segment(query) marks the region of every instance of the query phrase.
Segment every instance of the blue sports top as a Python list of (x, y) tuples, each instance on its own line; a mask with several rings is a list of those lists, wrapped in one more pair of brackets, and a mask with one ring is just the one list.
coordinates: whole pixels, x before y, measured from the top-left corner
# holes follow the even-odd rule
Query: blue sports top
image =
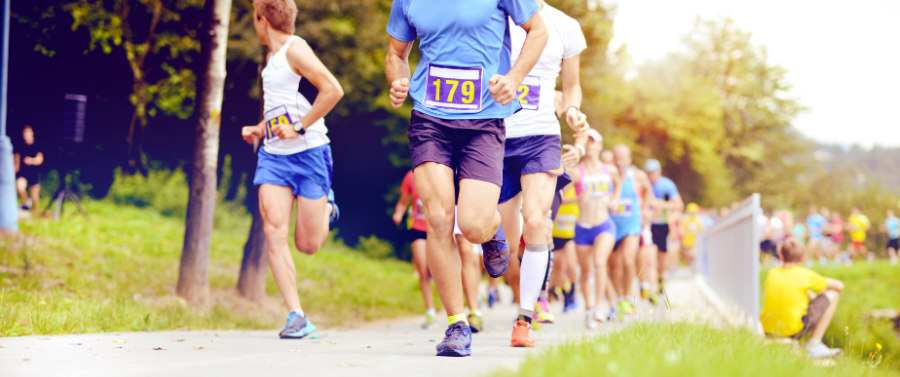
[[(676, 186), (672, 180), (666, 177), (661, 176), (654, 185), (652, 183), (652, 190), (655, 197), (666, 201), (670, 200), (679, 195), (679, 193)], [(653, 222), (655, 224), (668, 224), (668, 210), (663, 210), (660, 216), (656, 216)]]
[(411, 42), (418, 38), (421, 57), (411, 81), (410, 92), (415, 110), (440, 119), (503, 119), (520, 110), (521, 106), (517, 100), (505, 106), (494, 101), (489, 90), (489, 80), (495, 74), (507, 74), (510, 68), (510, 38), (508, 24), (509, 17), (519, 25), (529, 20), (540, 9), (535, 0), (393, 0), (387, 31), (395, 39), (405, 42)]
[(822, 235), (822, 230), (823, 226), (828, 222), (822, 215), (818, 214), (809, 215), (806, 219), (807, 231), (811, 239), (819, 239)]
[(619, 201), (619, 207), (611, 216), (617, 227), (617, 241), (628, 234), (639, 234), (641, 230), (641, 212), (640, 199), (634, 184), (634, 169), (630, 166), (626, 171), (626, 177), (622, 185), (622, 189)]
[(900, 238), (900, 221), (897, 217), (893, 217), (895, 218), (885, 220), (885, 222), (888, 233), (889, 239), (896, 239)]

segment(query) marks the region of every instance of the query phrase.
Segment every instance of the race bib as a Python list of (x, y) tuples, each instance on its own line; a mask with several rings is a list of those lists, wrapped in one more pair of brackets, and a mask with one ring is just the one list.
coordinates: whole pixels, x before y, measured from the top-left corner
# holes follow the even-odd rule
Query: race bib
[(618, 205), (617, 215), (622, 216), (631, 216), (633, 212), (633, 201), (630, 199), (621, 199)]
[(540, 77), (528, 75), (523, 81), (522, 84), (518, 87), (516, 95), (523, 109), (532, 110), (538, 110), (540, 97)]
[(575, 229), (576, 221), (576, 217), (571, 215), (557, 215), (555, 226), (558, 231), (572, 231)]
[(479, 67), (466, 68), (429, 65), (427, 74), (425, 98), (423, 104), (429, 107), (471, 112), (479, 112), (482, 108), (482, 83), (483, 69)]
[(265, 135), (266, 141), (272, 141), (278, 139), (278, 138), (273, 131), (274, 126), (284, 124), (293, 124), (293, 121), (285, 105), (282, 105), (266, 111), (265, 116), (266, 120), (265, 125)]
[(610, 190), (610, 186), (609, 182), (604, 181), (602, 182), (593, 182), (588, 185), (591, 192), (599, 195), (603, 195), (608, 194)]

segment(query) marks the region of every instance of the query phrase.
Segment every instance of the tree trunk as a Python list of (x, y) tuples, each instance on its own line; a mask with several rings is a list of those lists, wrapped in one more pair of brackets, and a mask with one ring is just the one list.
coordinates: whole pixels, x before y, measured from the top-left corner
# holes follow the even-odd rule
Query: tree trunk
[[(245, 245), (237, 287), (239, 294), (246, 299), (259, 302), (265, 297), (265, 286), (268, 269), (267, 260), (267, 247), (263, 231), (263, 222), (259, 211), (258, 196), (258, 191), (252, 182), (252, 170), (247, 183), (247, 198), (245, 203), (248, 211), (253, 217), (251, 227)], [(267, 62), (268, 49), (263, 48), (263, 60), (258, 69), (259, 97), (259, 119), (263, 117), (264, 112), (263, 89), (261, 73)]]
[(177, 287), (177, 294), (193, 305), (205, 305), (208, 301), (209, 292), (208, 271), (210, 243), (216, 199), (216, 168), (223, 96), (228, 28), (231, 6), (231, 0), (207, 0), (204, 7), (205, 21), (204, 30), (200, 33), (201, 45), (201, 70), (198, 75), (195, 136), (191, 165), (190, 188), (184, 242)]

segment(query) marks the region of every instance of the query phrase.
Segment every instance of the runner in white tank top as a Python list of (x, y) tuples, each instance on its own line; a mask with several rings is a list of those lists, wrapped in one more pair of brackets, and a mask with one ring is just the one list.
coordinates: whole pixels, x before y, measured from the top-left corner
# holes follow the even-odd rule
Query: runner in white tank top
[(297, 201), (297, 218), (294, 241), (298, 251), (313, 255), (327, 238), (330, 222), (337, 219), (337, 210), (331, 190), (332, 159), (323, 118), (336, 104), (343, 95), (340, 84), (318, 59), (306, 42), (293, 34), (297, 11), (294, 0), (254, 0), (254, 27), (261, 43), (271, 50), (267, 67), (262, 71), (265, 115), (262, 123), (242, 128), (242, 137), (249, 143), (254, 144), (261, 139), (265, 139), (265, 147), (259, 151), (254, 183), (259, 189), (260, 212), (263, 217), (269, 264), (288, 311), (286, 325), (279, 335), (282, 338), (302, 338), (316, 330), (301, 308), (296, 281), (296, 272), (288, 240), (290, 221), (295, 200)]
[(298, 74), (290, 65), (287, 58), (287, 52), (290, 46), (295, 43), (306, 45), (305, 40), (293, 34), (281, 49), (272, 54), (262, 72), (262, 78), (264, 90), (264, 103), (265, 113), (263, 126), (265, 130), (265, 151), (271, 154), (284, 155), (293, 154), (321, 146), (329, 143), (324, 118), (320, 118), (310, 125), (306, 126), (304, 134), (294, 138), (283, 139), (274, 133), (272, 127), (279, 124), (287, 124), (296, 125), (304, 115), (310, 112), (313, 103), (318, 95), (318, 89), (307, 79)]

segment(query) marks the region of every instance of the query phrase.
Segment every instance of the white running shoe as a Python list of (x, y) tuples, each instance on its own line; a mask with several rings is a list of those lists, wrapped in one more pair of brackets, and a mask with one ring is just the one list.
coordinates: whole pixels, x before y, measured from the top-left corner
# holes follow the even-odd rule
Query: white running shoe
[(822, 359), (835, 357), (841, 354), (841, 349), (835, 348), (830, 348), (826, 346), (820, 341), (815, 343), (811, 342), (807, 343), (806, 347), (807, 353), (810, 358), (818, 359)]
[(594, 315), (593, 310), (590, 310), (585, 313), (585, 325), (587, 329), (592, 330), (596, 329), (598, 327), (597, 323), (594, 318)]

